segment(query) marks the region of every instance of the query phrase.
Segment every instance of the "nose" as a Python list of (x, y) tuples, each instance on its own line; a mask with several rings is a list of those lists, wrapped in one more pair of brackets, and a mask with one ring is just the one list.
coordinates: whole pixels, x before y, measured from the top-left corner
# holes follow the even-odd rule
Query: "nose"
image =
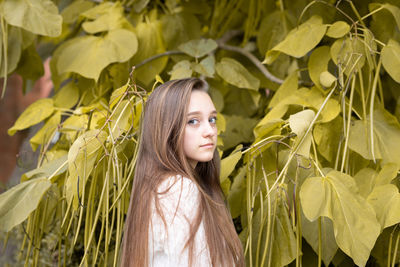
[(206, 123), (204, 126), (202, 134), (203, 134), (203, 137), (212, 137), (216, 135), (217, 133), (217, 129), (215, 125), (210, 123)]

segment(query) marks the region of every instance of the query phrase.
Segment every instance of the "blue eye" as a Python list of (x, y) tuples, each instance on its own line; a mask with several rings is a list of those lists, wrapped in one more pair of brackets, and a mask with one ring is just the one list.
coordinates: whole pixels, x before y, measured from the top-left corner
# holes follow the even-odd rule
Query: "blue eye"
[(209, 119), (209, 122), (215, 124), (216, 124), (217, 118), (218, 117), (213, 117)]
[(188, 124), (193, 125), (195, 125), (199, 123), (200, 122), (196, 119), (190, 119), (188, 122)]

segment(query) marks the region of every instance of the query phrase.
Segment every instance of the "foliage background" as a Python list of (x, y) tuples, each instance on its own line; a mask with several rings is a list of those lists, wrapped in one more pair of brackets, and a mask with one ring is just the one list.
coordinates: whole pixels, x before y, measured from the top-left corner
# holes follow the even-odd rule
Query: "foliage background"
[(136, 155), (138, 127), (143, 104), (148, 94), (158, 83), (172, 79), (195, 76), (205, 78), (210, 85), (210, 93), (217, 108), (219, 133), (218, 147), (222, 157), (221, 183), (245, 251), (248, 266), (394, 266), (400, 262), (399, 242), (400, 200), (398, 171), (400, 162), (399, 88), (400, 78), (400, 4), (397, 0), (377, 1), (238, 0), (232, 1), (180, 0), (151, 1), (147, 0), (105, 1), (71, 0), (0, 0), (1, 43), (0, 74), (2, 78), (16, 72), (24, 78), (26, 91), (29, 84), (43, 75), (43, 60), (49, 56), (55, 96), (37, 101), (27, 108), (9, 131), (10, 135), (41, 122), (44, 126), (29, 140), (33, 150), (40, 149), (38, 167), (21, 176), (21, 183), (0, 195), (0, 230), (21, 242), (15, 265), (53, 266), (80, 265), (117, 265), (125, 214), (128, 206)]

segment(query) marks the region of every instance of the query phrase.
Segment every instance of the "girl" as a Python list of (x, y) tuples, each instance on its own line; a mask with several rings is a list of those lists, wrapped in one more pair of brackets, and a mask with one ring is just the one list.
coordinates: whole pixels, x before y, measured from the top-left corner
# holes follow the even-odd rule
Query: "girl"
[(217, 113), (211, 99), (207, 93), (208, 86), (205, 81), (196, 78), (168, 81), (155, 89), (148, 99), (144, 113), (139, 150), (129, 208), (126, 220), (122, 252), (122, 266), (126, 267), (163, 266), (161, 267), (194, 266), (204, 267), (208, 266), (223, 267), (244, 266), (243, 250), (231, 219), (230, 214), (225, 205), (222, 191), (219, 182), (220, 159), (216, 149), (217, 137), (216, 119)]

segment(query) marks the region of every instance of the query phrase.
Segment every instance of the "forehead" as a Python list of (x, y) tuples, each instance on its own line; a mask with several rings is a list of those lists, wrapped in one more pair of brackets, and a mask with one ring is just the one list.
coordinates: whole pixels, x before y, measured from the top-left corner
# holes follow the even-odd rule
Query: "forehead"
[(210, 97), (206, 92), (197, 90), (193, 90), (195, 91), (192, 91), (188, 108), (188, 113), (193, 112), (200, 112), (209, 113), (215, 111), (215, 108), (213, 103)]

